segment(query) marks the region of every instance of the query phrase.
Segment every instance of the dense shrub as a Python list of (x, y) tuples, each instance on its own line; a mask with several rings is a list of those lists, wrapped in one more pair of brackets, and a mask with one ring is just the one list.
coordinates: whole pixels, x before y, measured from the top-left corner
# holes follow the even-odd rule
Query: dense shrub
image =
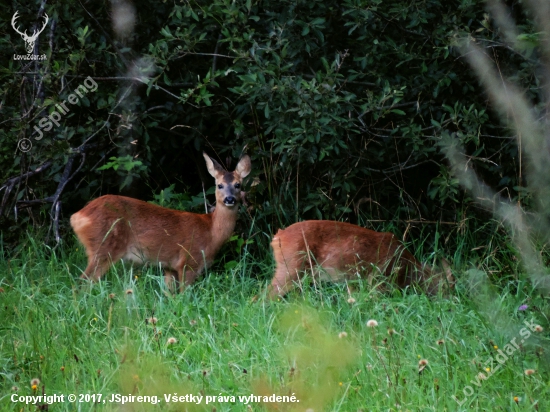
[[(28, 175), (4, 190), (2, 224), (4, 238), (14, 239), (28, 225), (48, 225), (57, 211), (65, 217), (99, 194), (120, 192), (147, 199), (166, 188), (165, 194), (188, 192), (193, 196), (212, 185), (199, 154), (203, 150), (223, 161), (247, 151), (255, 163), (248, 200), (265, 232), (304, 218), (342, 219), (357, 222), (361, 214), (374, 220), (444, 220), (456, 223), (470, 213), (470, 205), (448, 170), (438, 145), (442, 133), (451, 133), (466, 146), (481, 175), (498, 190), (508, 191), (510, 198), (526, 198), (520, 178), (521, 156), (509, 133), (489, 109), (485, 95), (455, 46), (458, 38), (470, 37), (485, 48), (505, 74), (515, 73), (515, 78), (536, 102), (540, 93), (534, 73), (537, 38), (528, 19), (521, 17), (523, 57), (509, 50), (480, 2), (467, 0), (446, 2), (441, 0), (384, 2), (380, 0), (240, 1), (217, 0), (165, 3), (144, 1), (103, 3), (68, 1), (44, 6), (50, 20), (36, 47), (48, 60), (37, 62), (15, 61), (12, 54), (24, 54), (24, 43), (8, 23), (16, 10), (8, 7), (0, 11), (3, 35), (0, 39), (2, 55), (1, 85), (0, 178), (18, 177), (46, 163), (44, 172)], [(34, 127), (90, 75), (99, 84), (96, 91), (90, 92), (39, 141)], [(44, 11), (35, 0), (19, 9), (21, 26), (40, 23)], [(34, 146), (27, 154), (16, 149), (19, 139), (29, 138)], [(181, 205), (202, 207), (188, 195)], [(62, 209), (51, 206), (62, 199)], [(132, 26), (132, 7), (137, 16)]]

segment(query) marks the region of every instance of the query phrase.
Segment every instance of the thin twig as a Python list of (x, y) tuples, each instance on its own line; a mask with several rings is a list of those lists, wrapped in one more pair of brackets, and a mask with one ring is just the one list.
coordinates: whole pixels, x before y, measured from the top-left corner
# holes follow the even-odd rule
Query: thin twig
[(37, 169), (27, 172), (17, 176), (7, 179), (2, 187), (0, 187), (0, 191), (5, 190), (4, 196), (0, 205), (0, 216), (2, 216), (4, 212), (7, 201), (12, 190), (15, 185), (24, 180), (34, 175), (42, 172), (47, 169), (52, 165), (52, 161), (50, 160), (35, 168)]

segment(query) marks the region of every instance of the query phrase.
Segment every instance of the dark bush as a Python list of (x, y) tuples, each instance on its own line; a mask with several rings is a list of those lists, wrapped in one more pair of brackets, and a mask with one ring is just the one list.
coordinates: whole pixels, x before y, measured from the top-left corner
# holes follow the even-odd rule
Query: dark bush
[[(3, 24), (0, 48), (5, 58), (0, 72), (2, 125), (0, 133), (0, 176), (4, 182), (0, 217), (4, 239), (13, 242), (28, 225), (47, 226), (58, 215), (63, 236), (66, 218), (91, 199), (105, 193), (121, 193), (148, 199), (168, 188), (170, 194), (186, 192), (188, 197), (174, 196), (180, 206), (205, 208), (191, 197), (212, 186), (199, 153), (203, 150), (223, 161), (249, 152), (255, 164), (248, 199), (261, 230), (269, 232), (298, 220), (322, 218), (364, 222), (360, 216), (379, 221), (438, 221), (459, 222), (473, 213), (456, 180), (450, 175), (438, 145), (442, 133), (451, 133), (465, 144), (480, 173), (495, 187), (524, 202), (528, 199), (521, 182), (521, 156), (512, 138), (489, 108), (483, 91), (454, 46), (458, 38), (471, 37), (484, 47), (505, 74), (515, 73), (515, 81), (528, 88), (535, 102), (540, 92), (533, 70), (538, 43), (529, 20), (523, 17), (523, 56), (508, 49), (479, 1), (401, 1), (361, 0), (259, 1), (123, 2), (105, 3), (70, 1), (51, 4), (35, 1), (19, 9), (21, 25), (39, 24), (45, 11), (50, 19), (35, 48), (38, 54), (45, 53), (48, 60), (36, 62), (13, 60), (13, 54), (25, 54), (24, 43), (8, 23), (16, 10), (9, 7), (0, 12)], [(97, 91), (90, 91), (40, 140), (36, 140), (39, 120), (50, 114), (90, 75), (98, 85)], [(30, 139), (34, 147), (26, 154), (16, 148), (22, 138)], [(43, 172), (32, 173), (43, 164)]]

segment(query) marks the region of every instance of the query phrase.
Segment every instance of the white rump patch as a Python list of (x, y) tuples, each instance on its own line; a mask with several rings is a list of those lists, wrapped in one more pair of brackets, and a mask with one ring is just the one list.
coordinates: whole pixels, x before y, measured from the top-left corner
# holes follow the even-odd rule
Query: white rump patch
[(92, 220), (88, 217), (84, 215), (79, 212), (77, 212), (71, 216), (70, 221), (72, 227), (75, 232), (79, 232), (82, 228), (86, 227), (92, 224)]

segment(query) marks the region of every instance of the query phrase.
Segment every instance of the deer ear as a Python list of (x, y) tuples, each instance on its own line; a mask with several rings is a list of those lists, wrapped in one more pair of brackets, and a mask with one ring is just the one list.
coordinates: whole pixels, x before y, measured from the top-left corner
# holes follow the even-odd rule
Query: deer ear
[(203, 152), (203, 155), (205, 159), (208, 171), (214, 178), (217, 178), (220, 174), (224, 174), (225, 172), (224, 168), (216, 161), (215, 160), (210, 158), (207, 154)]
[(248, 155), (244, 155), (239, 162), (236, 167), (235, 171), (239, 174), (241, 178), (244, 178), (250, 173), (251, 169), (251, 160), (249, 156)]

